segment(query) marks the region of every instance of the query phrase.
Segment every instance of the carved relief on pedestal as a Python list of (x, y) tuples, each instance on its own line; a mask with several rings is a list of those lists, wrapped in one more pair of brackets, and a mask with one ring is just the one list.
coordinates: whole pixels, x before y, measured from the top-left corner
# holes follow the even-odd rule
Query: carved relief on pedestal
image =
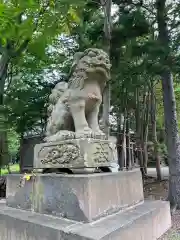
[(42, 144), (36, 145), (35, 150), (35, 165), (34, 163), (35, 168), (77, 168), (92, 167), (109, 166), (114, 159), (114, 150), (108, 140), (103, 140), (91, 139), (81, 138), (83, 139), (64, 140), (64, 141), (44, 143)]
[(96, 163), (105, 163), (109, 161), (110, 160), (109, 157), (109, 147), (107, 143), (98, 142), (100, 143), (96, 143), (94, 152), (93, 153), (93, 161)]
[(60, 144), (60, 142), (58, 145), (50, 146), (44, 146), (39, 152), (38, 156), (41, 161), (42, 164), (50, 164), (54, 165), (59, 164), (66, 164), (71, 163), (75, 161), (80, 157), (80, 153), (79, 146), (73, 143), (69, 143), (63, 144), (65, 143)]

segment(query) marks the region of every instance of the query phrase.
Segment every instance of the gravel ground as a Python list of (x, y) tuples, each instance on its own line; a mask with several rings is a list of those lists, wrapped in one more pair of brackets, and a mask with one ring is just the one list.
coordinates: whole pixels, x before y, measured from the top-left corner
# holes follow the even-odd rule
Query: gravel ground
[[(146, 199), (151, 199), (160, 200), (158, 199), (164, 200), (167, 198), (168, 190), (168, 181), (156, 182), (155, 183), (154, 179), (146, 179), (144, 182), (144, 194)], [(160, 238), (157, 240), (180, 240), (180, 210), (177, 210), (172, 216), (172, 228), (167, 232)]]
[(160, 238), (158, 239), (161, 240), (180, 240), (180, 212), (179, 210), (175, 212), (172, 217), (172, 228)]

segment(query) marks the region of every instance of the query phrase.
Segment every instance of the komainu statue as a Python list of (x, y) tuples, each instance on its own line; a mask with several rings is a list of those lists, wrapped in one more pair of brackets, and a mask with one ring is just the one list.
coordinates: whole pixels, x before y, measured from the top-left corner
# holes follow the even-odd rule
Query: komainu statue
[(110, 77), (110, 69), (111, 67), (109, 57), (103, 50), (94, 48), (88, 48), (84, 52), (76, 53), (74, 57), (74, 62), (70, 74), (68, 83), (64, 82), (59, 82), (52, 91), (52, 92), (49, 98), (49, 103), (48, 112), (49, 116), (46, 131), (46, 136), (45, 141), (53, 141), (85, 137), (85, 136), (90, 137), (104, 139), (105, 135), (99, 128), (98, 117), (100, 105), (102, 101), (102, 94), (105, 86)]

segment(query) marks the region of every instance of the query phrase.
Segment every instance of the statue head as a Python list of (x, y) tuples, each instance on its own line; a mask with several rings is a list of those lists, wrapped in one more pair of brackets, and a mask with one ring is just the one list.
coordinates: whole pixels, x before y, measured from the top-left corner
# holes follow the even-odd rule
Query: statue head
[(90, 81), (94, 79), (98, 80), (100, 85), (105, 86), (106, 82), (109, 81), (110, 77), (110, 70), (111, 66), (109, 57), (107, 53), (101, 49), (92, 48), (88, 48), (90, 49), (87, 49), (83, 52), (76, 53), (74, 57), (73, 68), (73, 70), (71, 76), (69, 80), (69, 87), (72, 88), (83, 88), (85, 80), (86, 81)]

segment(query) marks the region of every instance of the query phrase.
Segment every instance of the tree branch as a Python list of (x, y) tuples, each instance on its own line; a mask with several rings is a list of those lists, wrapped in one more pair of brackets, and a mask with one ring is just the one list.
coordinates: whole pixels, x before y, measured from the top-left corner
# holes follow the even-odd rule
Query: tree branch
[(7, 92), (12, 82), (13, 74), (13, 66), (11, 63), (8, 67), (8, 71), (9, 70), (7, 74), (7, 78), (8, 82), (6, 87), (5, 94)]
[[(17, 57), (26, 49), (28, 45), (31, 40), (31, 38), (28, 38), (24, 40), (24, 41), (19, 47), (12, 55), (12, 57)], [(45, 5), (47, 6), (42, 7), (39, 12), (37, 17), (37, 21), (35, 21), (35, 25), (33, 31), (33, 33), (37, 30), (41, 16), (45, 13), (50, 4), (50, 1), (49, 0), (47, 4)]]
[(4, 52), (5, 48), (4, 46), (3, 48), (2, 40), (0, 38), (0, 54), (2, 54)]
[(0, 54), (2, 54), (4, 50), (4, 46), (3, 48), (0, 44)]

